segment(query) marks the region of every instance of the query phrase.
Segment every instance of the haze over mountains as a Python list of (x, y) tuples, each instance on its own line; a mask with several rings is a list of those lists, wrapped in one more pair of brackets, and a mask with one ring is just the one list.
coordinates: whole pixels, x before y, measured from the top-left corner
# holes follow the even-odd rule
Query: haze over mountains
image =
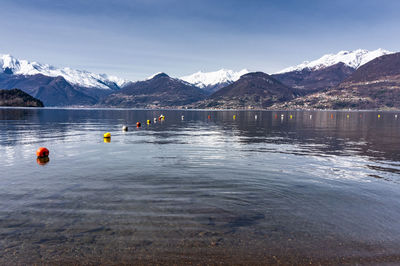
[[(284, 69), (272, 75), (260, 72), (251, 73), (246, 69), (237, 72), (224, 69), (212, 72), (199, 72), (179, 78), (173, 78), (164, 73), (158, 73), (143, 81), (134, 82), (103, 74), (96, 74), (86, 71), (55, 67), (25, 60), (19, 60), (9, 55), (0, 55), (0, 89), (9, 89), (18, 88), (39, 99), (47, 106), (101, 106), (147, 108), (259, 108), (263, 109), (274, 108), (385, 108), (398, 107), (395, 103), (381, 98), (389, 93), (375, 93), (376, 85), (372, 86), (371, 82), (380, 86), (380, 90), (386, 91), (398, 86), (397, 63), (400, 58), (391, 52), (381, 49), (370, 51), (359, 49), (351, 52), (343, 51), (336, 54), (329, 54), (315, 60)], [(348, 97), (363, 98), (365, 104), (339, 104), (329, 96), (334, 91), (338, 96), (342, 94)], [(335, 101), (335, 104), (327, 104), (326, 101)], [(372, 98), (366, 102), (364, 98), (368, 96)], [(391, 97), (396, 98), (393, 93), (397, 90), (392, 90)], [(370, 79), (364, 81), (365, 76)]]

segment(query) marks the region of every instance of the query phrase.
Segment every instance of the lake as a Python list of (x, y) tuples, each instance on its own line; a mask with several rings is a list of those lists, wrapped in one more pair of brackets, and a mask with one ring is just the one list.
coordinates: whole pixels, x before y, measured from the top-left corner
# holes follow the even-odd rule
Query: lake
[[(16, 109), (1, 108), (0, 113), (0, 247), (0, 264), (133, 264), (279, 264), (400, 263), (400, 119), (395, 112), (275, 111), (221, 111), (66, 109)], [(49, 162), (37, 160), (35, 151), (42, 146), (50, 150)], [(161, 114), (165, 114), (165, 121), (152, 121)], [(112, 133), (109, 141), (102, 139), (105, 132)], [(124, 125), (129, 125), (129, 132), (121, 131)], [(138, 121), (143, 125), (136, 129)]]

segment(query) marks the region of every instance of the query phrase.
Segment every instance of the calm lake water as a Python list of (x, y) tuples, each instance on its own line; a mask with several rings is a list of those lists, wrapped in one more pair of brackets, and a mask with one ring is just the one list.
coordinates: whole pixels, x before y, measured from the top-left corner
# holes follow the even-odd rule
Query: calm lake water
[[(0, 114), (0, 264), (8, 265), (42, 263), (117, 264), (121, 263), (138, 264), (154, 263), (177, 264), (197, 263), (258, 264), (400, 263), (400, 114), (389, 112), (342, 112), (320, 111), (316, 112), (206, 111), (108, 110), (38, 109), (3, 109)], [(50, 162), (37, 162), (35, 151), (42, 145), (50, 150)], [(165, 121), (146, 125), (146, 120), (165, 114)], [(112, 134), (110, 143), (104, 143), (103, 134), (108, 131)], [(121, 132), (122, 125), (129, 125), (129, 132)], [(142, 128), (136, 129), (136, 121), (142, 122)]]

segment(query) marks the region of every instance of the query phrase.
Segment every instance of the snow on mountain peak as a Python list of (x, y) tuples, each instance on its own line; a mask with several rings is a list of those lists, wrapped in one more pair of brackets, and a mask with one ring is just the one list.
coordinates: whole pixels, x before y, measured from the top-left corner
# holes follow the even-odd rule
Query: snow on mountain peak
[(145, 80), (150, 80), (159, 75), (165, 73), (163, 72), (158, 72), (146, 78)]
[(351, 67), (356, 69), (374, 59), (383, 55), (394, 53), (380, 48), (373, 51), (369, 51), (364, 49), (360, 49), (352, 51), (341, 51), (336, 54), (329, 54), (325, 55), (318, 59), (310, 62), (306, 61), (299, 65), (286, 68), (276, 73), (277, 74), (295, 71), (300, 71), (304, 69), (316, 70), (325, 68), (336, 64), (341, 62)]
[(212, 72), (205, 72), (199, 71), (191, 75), (186, 76), (179, 78), (185, 81), (198, 87), (203, 88), (210, 86), (212, 86), (223, 83), (231, 83), (236, 81), (243, 75), (249, 73), (248, 69), (244, 69), (238, 72), (231, 70), (224, 69), (220, 69), (220, 70)]
[(115, 83), (119, 88), (128, 82), (123, 79), (114, 76), (110, 76), (106, 74), (97, 74), (86, 71), (81, 70), (77, 70), (67, 67), (60, 69), (50, 65), (46, 64), (42, 64), (35, 62), (30, 62), (26, 60), (19, 60), (15, 58), (8, 54), (0, 54), (0, 69), (6, 70), (7, 69), (11, 70), (13, 74), (20, 75), (33, 75), (40, 74), (51, 77), (62, 76), (66, 80), (72, 84), (77, 85), (84, 87), (106, 89), (110, 89), (116, 86), (114, 85)]

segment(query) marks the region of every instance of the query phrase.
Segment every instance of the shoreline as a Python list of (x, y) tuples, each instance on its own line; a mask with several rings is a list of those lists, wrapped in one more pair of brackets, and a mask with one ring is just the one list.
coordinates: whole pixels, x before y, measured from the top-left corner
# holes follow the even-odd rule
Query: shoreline
[(113, 107), (101, 107), (79, 106), (65, 106), (33, 107), (28, 107), (6, 106), (0, 106), (0, 109), (39, 109), (62, 110), (129, 110), (152, 111), (238, 111), (243, 112), (247, 111), (252, 112), (296, 112), (300, 111), (319, 112), (317, 111), (326, 112), (400, 112), (400, 109), (195, 109), (173, 108), (147, 108)]

